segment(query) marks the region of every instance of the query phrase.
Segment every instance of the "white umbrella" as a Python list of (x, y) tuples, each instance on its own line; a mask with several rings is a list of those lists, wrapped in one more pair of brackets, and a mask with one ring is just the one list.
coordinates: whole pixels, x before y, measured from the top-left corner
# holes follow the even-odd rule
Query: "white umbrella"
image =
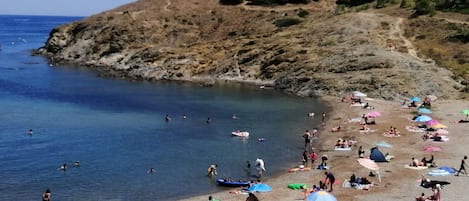
[(381, 182), (381, 178), (379, 172), (379, 167), (376, 162), (370, 159), (366, 158), (360, 158), (356, 160), (358, 160), (359, 164), (366, 168), (371, 170), (376, 171), (376, 172), (378, 176), (378, 180), (380, 184)]

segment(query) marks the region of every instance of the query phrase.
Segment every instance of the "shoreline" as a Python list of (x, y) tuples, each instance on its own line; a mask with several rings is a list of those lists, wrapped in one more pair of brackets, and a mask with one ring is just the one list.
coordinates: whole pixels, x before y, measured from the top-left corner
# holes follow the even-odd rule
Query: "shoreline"
[[(404, 126), (415, 124), (408, 120), (416, 109), (405, 109), (400, 106), (400, 102), (396, 101), (374, 100), (367, 102), (384, 115), (376, 118), (378, 124), (373, 127), (377, 132), (365, 134), (360, 134), (358, 130), (359, 126), (353, 123), (347, 123), (347, 119), (360, 117), (362, 113), (372, 111), (350, 106), (346, 103), (341, 102), (339, 97), (325, 96), (320, 99), (330, 107), (324, 124), (319, 129), (319, 138), (313, 142), (319, 157), (323, 154), (327, 154), (329, 158), (330, 169), (335, 175), (340, 184), (335, 185), (332, 193), (339, 201), (413, 200), (422, 192), (429, 196), (432, 192), (419, 186), (417, 180), (430, 170), (418, 171), (404, 168), (404, 165), (409, 163), (412, 157), (419, 159), (423, 157), (428, 157), (433, 154), (436, 162), (439, 166), (447, 166), (458, 168), (461, 158), (469, 153), (463, 147), (457, 145), (469, 143), (469, 139), (465, 139), (464, 134), (469, 132), (469, 125), (459, 124), (453, 124), (455, 120), (463, 119), (465, 115), (459, 114), (460, 110), (469, 108), (469, 103), (462, 100), (436, 100), (433, 105), (431, 116), (448, 126), (450, 141), (443, 143), (433, 143), (421, 140), (420, 134), (408, 132)], [(360, 166), (356, 160), (358, 156), (357, 151), (359, 146), (363, 146), (365, 155), (369, 155), (369, 149), (378, 141), (386, 141), (393, 145), (393, 148), (380, 148), (381, 152), (396, 156), (388, 163), (379, 163), (382, 183), (378, 182), (376, 177), (368, 177), (375, 185), (368, 190), (358, 190), (351, 188), (343, 188), (341, 184), (353, 173), (360, 177), (367, 176), (370, 171)], [(302, 200), (302, 193), (298, 190), (287, 189), (287, 183), (304, 183), (310, 186), (325, 178), (323, 170), (314, 170), (307, 172), (288, 173), (285, 169), (284, 173), (270, 177), (262, 182), (272, 186), (273, 191), (266, 193), (255, 193), (260, 200)], [(442, 192), (442, 200), (463, 200), (464, 185), (469, 185), (469, 178), (452, 176), (438, 177), (425, 176), (430, 179), (450, 181), (450, 185), (445, 187)], [(225, 201), (246, 200), (247, 194), (230, 194), (229, 191), (239, 190), (235, 188), (214, 193), (205, 193), (199, 196), (188, 197), (180, 200), (186, 201), (207, 200), (210, 194), (215, 198)], [(333, 151), (333, 145), (339, 137), (341, 138), (354, 137), (357, 142), (350, 151)], [(381, 135), (384, 131), (388, 130), (389, 126), (397, 127), (401, 133), (401, 137), (387, 138)], [(428, 153), (421, 150), (423, 146), (433, 145), (442, 147), (443, 151)], [(330, 132), (331, 128), (339, 125), (344, 128), (339, 132)], [(321, 162), (315, 161), (316, 166)]]

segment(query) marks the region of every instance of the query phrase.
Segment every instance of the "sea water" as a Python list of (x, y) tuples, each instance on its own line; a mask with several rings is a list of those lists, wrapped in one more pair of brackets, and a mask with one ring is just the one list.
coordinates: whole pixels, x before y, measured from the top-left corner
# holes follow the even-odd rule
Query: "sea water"
[[(15, 16), (0, 16), (0, 200), (40, 200), (43, 191), (50, 187), (53, 200), (67, 201), (80, 200), (173, 200), (194, 195), (209, 193), (227, 189), (216, 185), (215, 178), (228, 177), (235, 179), (254, 179), (255, 169), (246, 170), (247, 159), (253, 166), (257, 156), (264, 159), (267, 171), (264, 175), (266, 179), (286, 171), (301, 160), (303, 145), (302, 133), (317, 126), (321, 119), (307, 116), (309, 112), (321, 113), (326, 110), (325, 105), (313, 99), (300, 98), (275, 91), (239, 85), (216, 85), (212, 87), (202, 87), (196, 84), (165, 82), (131, 82), (119, 79), (101, 78), (87, 68), (64, 66), (49, 66), (45, 58), (31, 56), (31, 49), (43, 46), (52, 27), (80, 19), (79, 17)], [(212, 164), (218, 164), (218, 177), (207, 177), (207, 167)], [(239, 130), (251, 132), (248, 138), (231, 137), (231, 131)], [(65, 172), (57, 169), (64, 163), (69, 166)], [(80, 167), (73, 167), (73, 161), (80, 161)], [(153, 167), (157, 171), (151, 174), (146, 171)], [(164, 121), (166, 114), (172, 118), (169, 122)], [(232, 119), (234, 113), (239, 119)], [(32, 135), (28, 134), (29, 129), (33, 130)], [(205, 122), (210, 117), (211, 123)]]

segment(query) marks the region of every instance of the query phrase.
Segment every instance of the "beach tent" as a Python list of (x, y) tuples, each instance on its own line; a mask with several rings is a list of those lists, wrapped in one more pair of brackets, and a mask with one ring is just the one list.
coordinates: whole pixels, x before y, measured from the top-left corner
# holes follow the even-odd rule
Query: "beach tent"
[(307, 197), (307, 201), (337, 201), (337, 199), (331, 194), (325, 191), (321, 190), (322, 191), (319, 191), (312, 193)]
[(382, 152), (376, 147), (373, 147), (370, 152), (370, 159), (376, 162), (389, 162), (386, 159), (386, 158)]

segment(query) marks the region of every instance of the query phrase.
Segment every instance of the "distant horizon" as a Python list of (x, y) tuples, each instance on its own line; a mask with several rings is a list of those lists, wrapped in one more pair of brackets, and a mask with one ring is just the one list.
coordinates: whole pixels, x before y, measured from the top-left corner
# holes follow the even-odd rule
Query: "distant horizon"
[(5, 15), (39, 16), (52, 16), (75, 17), (85, 17), (101, 13), (102, 12), (113, 9), (126, 4), (132, 3), (138, 0), (100, 0), (102, 1), (84, 0), (77, 1), (75, 0), (43, 0), (38, 4), (37, 0), (16, 0), (14, 1), (0, 1), (0, 15)]

